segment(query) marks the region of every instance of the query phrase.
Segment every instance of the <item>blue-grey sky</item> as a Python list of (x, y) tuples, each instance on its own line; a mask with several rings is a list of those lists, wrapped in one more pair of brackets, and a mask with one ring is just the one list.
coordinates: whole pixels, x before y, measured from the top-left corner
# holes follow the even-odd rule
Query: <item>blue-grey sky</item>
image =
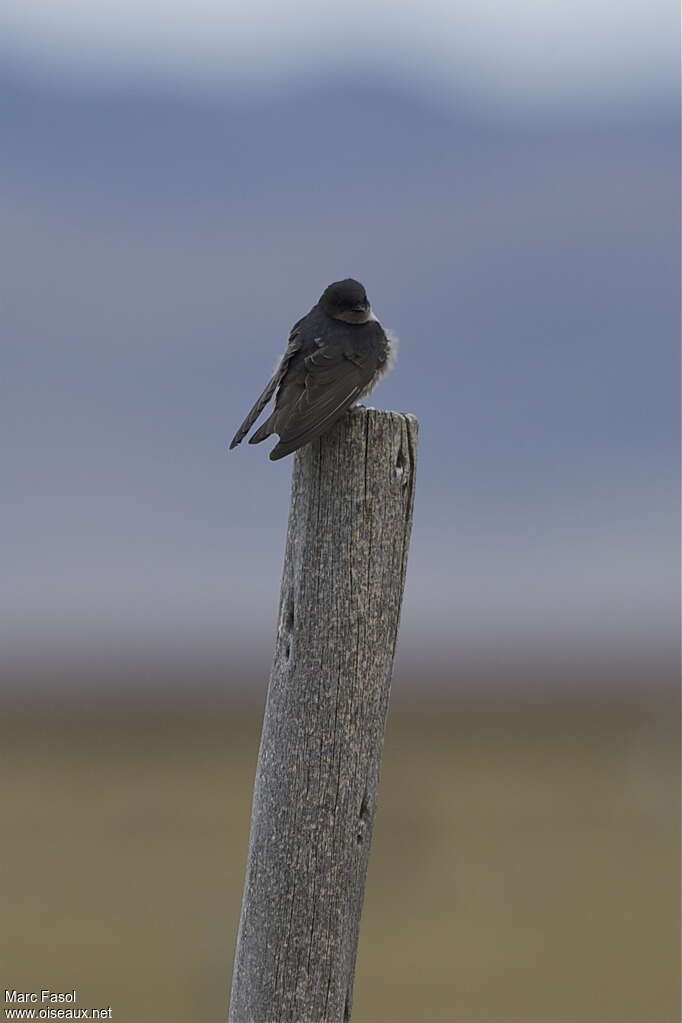
[(537, 109), (612, 107), (625, 104), (645, 107), (658, 102), (671, 102), (676, 89), (677, 47), (675, 29), (678, 7), (669, 0), (623, 0), (616, 6), (609, 0), (461, 0), (457, 4), (438, 0), (347, 0), (343, 5), (324, 5), (311, 0), (252, 0), (247, 4), (224, 3), (219, 0), (169, 0), (161, 6), (146, 0), (5, 0), (0, 13), (0, 33), (5, 51), (34, 69), (60, 72), (85, 78), (158, 80), (185, 88), (215, 89), (225, 85), (257, 89), (276, 83), (303, 82), (350, 71), (386, 73), (442, 93), (512, 108), (526, 116)]
[(1, 295), (4, 459), (3, 649), (11, 663), (200, 658), (234, 667), (268, 666), (288, 504), (289, 463), (269, 464), (264, 447), (226, 452), (226, 442), (265, 380), (291, 326), (331, 280), (352, 274), (365, 282), (378, 316), (401, 337), (400, 360), (371, 403), (417, 413), (422, 427), (416, 518), (401, 639), (402, 663), (500, 676), (551, 662), (579, 680), (633, 665), (644, 684), (676, 651), (677, 510), (678, 131), (674, 109), (675, 60), (668, 51), (673, 12), (664, 5), (624, 4), (615, 23), (610, 4), (572, 4), (476, 5), (404, 4), (326, 13), (304, 5), (251, 5), (241, 13), (210, 2), (167, 6), (162, 30), (152, 5), (35, 2), (3, 4), (0, 112), (4, 126), (0, 210), (7, 258)]

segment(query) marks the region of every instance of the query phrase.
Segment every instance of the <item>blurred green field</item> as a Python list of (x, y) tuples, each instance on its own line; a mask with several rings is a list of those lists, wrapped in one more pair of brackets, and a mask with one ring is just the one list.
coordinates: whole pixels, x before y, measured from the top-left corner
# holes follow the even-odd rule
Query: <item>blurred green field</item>
[[(678, 758), (676, 716), (631, 707), (567, 707), (393, 712), (389, 724), (361, 935), (353, 1020), (360, 1023), (675, 1023), (679, 1018)], [(80, 1007), (111, 1006), (117, 1023), (217, 1023), (225, 1017), (247, 842), (251, 791), (260, 723), (257, 716), (209, 706), (180, 711), (118, 710), (58, 714), (4, 713), (1, 725), (3, 834), (1, 986), (26, 990), (77, 988)]]

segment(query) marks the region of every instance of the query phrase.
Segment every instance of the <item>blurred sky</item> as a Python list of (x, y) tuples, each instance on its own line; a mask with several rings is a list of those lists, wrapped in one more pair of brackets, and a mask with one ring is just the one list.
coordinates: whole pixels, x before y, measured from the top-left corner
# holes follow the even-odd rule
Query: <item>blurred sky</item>
[(0, 11), (0, 114), (3, 126), (0, 209), (5, 256), (0, 296), (4, 494), (2, 647), (13, 678), (35, 665), (167, 662), (221, 663), (229, 676), (269, 665), (286, 524), (290, 462), (268, 463), (266, 446), (227, 453), (227, 442), (268, 376), (292, 323), (310, 308), (327, 282), (352, 274), (365, 283), (379, 318), (402, 339), (398, 365), (372, 398), (374, 405), (414, 412), (421, 422), (418, 497), (400, 647), (403, 665), (498, 680), (554, 666), (568, 686), (618, 679), (625, 669), (646, 689), (678, 652), (678, 159), (676, 5), (665, 3), (445, 3), (245, 4), (62, 0), (5, 0)]

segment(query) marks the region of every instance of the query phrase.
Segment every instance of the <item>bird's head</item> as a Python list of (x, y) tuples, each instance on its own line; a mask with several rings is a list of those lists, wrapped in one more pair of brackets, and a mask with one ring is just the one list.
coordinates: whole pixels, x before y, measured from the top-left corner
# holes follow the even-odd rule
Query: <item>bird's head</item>
[(324, 291), (319, 301), (319, 305), (328, 316), (341, 321), (352, 324), (363, 324), (375, 318), (373, 314), (363, 285), (353, 279), (347, 279), (330, 284)]

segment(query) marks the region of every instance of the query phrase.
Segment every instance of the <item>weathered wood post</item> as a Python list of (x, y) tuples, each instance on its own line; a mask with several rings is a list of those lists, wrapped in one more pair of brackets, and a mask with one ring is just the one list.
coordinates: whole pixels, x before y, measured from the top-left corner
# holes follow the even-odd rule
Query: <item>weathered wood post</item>
[(267, 700), (255, 784), (246, 877), (233, 976), (229, 1023), (335, 1023), (350, 1019), (355, 960), (385, 724), (410, 535), (415, 481), (416, 419), (405, 414), (360, 408), (352, 410), (329, 434), (296, 452), (276, 647)]

